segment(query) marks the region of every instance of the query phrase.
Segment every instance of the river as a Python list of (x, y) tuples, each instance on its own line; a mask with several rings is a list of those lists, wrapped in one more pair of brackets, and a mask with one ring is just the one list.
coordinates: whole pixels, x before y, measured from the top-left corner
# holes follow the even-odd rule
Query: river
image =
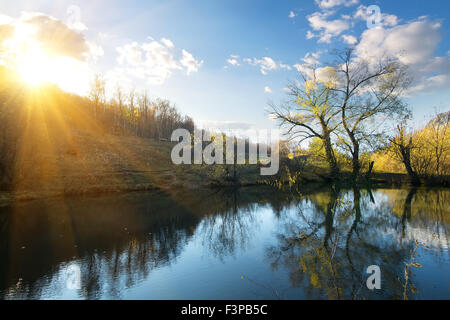
[[(0, 209), (0, 299), (406, 299), (450, 299), (450, 253), (449, 249), (450, 189), (360, 189), (312, 188), (294, 192), (278, 192), (268, 188), (255, 187), (237, 189), (139, 193), (63, 198), (19, 203)], [(374, 265), (380, 268), (381, 288), (370, 290), (367, 286), (367, 268)], [(409, 276), (405, 280), (405, 266)]]

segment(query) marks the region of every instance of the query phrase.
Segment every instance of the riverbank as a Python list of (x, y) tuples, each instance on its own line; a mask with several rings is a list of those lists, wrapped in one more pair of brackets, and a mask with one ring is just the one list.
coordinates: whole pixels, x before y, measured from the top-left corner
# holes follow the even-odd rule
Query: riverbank
[[(23, 201), (46, 198), (94, 194), (122, 193), (139, 191), (162, 190), (168, 191), (190, 189), (255, 186), (266, 185), (289, 186), (289, 182), (277, 177), (265, 177), (260, 175), (260, 168), (256, 165), (241, 165), (236, 167), (237, 180), (227, 178), (233, 175), (234, 166), (181, 165), (177, 166), (172, 163), (170, 156), (173, 145), (171, 142), (140, 138), (133, 136), (116, 136), (105, 133), (97, 134), (95, 140), (91, 133), (74, 131), (69, 137), (62, 135), (52, 135), (52, 147), (36, 151), (33, 145), (22, 151), (23, 155), (17, 163), (16, 181), (11, 192), (0, 192), (0, 205), (6, 205), (16, 201)], [(306, 170), (300, 174), (294, 185), (300, 186), (318, 184), (351, 184), (351, 173), (342, 172), (340, 181), (329, 181), (324, 170), (317, 170)], [(401, 186), (409, 184), (409, 178), (404, 174), (382, 173), (373, 172), (370, 180), (360, 180), (359, 185), (369, 184), (379, 186)], [(425, 185), (448, 186), (449, 177), (424, 181)]]

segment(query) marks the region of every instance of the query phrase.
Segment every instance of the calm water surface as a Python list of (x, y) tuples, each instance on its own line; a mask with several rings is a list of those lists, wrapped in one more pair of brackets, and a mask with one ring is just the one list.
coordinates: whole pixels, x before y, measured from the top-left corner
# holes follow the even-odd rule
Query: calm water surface
[[(236, 190), (200, 191), (191, 194), (139, 193), (27, 202), (0, 209), (0, 299), (402, 299), (406, 296), (410, 299), (450, 299), (450, 254), (449, 249), (450, 189), (330, 189), (304, 190), (301, 194), (275, 193), (271, 190), (248, 188)], [(381, 290), (370, 291), (366, 286), (366, 268), (377, 264), (381, 269)], [(404, 273), (405, 265), (416, 261), (422, 267), (412, 267), (406, 288)], [(79, 269), (80, 281), (75, 281)]]

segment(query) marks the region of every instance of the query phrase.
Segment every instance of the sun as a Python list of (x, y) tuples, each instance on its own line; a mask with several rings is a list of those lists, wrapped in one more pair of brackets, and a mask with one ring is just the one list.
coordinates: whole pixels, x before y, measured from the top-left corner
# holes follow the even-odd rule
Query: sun
[(46, 82), (50, 82), (51, 80), (49, 76), (53, 73), (52, 67), (48, 57), (44, 54), (40, 48), (36, 46), (25, 51), (20, 53), (17, 59), (17, 70), (24, 82), (30, 85), (35, 86), (39, 85)]
[(9, 59), (9, 65), (14, 67), (21, 77), (24, 82), (30, 85), (38, 85), (47, 81), (48, 69), (49, 65), (47, 56), (41, 49), (38, 42), (33, 39), (34, 30), (32, 26), (25, 24), (16, 24), (14, 36), (3, 44), (7, 50)]
[(91, 73), (88, 65), (83, 61), (79, 61), (71, 57), (59, 55), (48, 48), (35, 37), (35, 31), (32, 26), (24, 24), (18, 24), (15, 29), (15, 33), (13, 37), (3, 42), (4, 49), (6, 49), (8, 58), (8, 65), (15, 69), (24, 83), (30, 86), (39, 86), (45, 83), (50, 83), (55, 84), (65, 91), (71, 92), (84, 95), (88, 90)]

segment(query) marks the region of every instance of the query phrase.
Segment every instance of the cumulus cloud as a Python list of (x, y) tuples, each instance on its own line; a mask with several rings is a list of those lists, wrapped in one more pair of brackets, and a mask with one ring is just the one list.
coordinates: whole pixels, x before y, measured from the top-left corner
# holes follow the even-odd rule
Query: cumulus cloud
[(354, 45), (358, 42), (357, 38), (351, 35), (342, 35), (342, 40), (343, 38), (344, 42), (350, 45)]
[(411, 88), (408, 93), (411, 94), (428, 91), (432, 89), (437, 90), (450, 86), (450, 56), (434, 56), (435, 51), (442, 38), (440, 33), (441, 23), (434, 21), (430, 21), (422, 18), (422, 19), (405, 24), (389, 28), (383, 27), (378, 27), (364, 31), (355, 52), (359, 58), (376, 60), (383, 56), (393, 57), (397, 59), (408, 67), (414, 81)]
[(294, 65), (295, 69), (301, 73), (310, 77), (312, 76), (312, 72), (314, 68), (318, 68), (316, 67), (320, 65), (319, 57), (320, 58), (321, 53), (320, 51), (318, 52), (309, 52), (301, 59), (303, 63)]
[[(342, 19), (328, 20), (328, 18), (333, 12), (316, 12), (306, 17), (312, 29), (319, 32), (319, 43), (330, 43), (332, 38), (340, 35), (344, 31), (350, 28), (350, 25), (347, 20)], [(307, 38), (311, 38), (312, 32), (307, 33)]]
[(273, 60), (272, 58), (268, 57), (264, 57), (260, 59), (254, 58), (253, 59), (247, 58), (243, 61), (253, 66), (257, 66), (261, 69), (260, 70), (263, 75), (267, 75), (268, 71), (274, 71), (272, 70), (282, 69), (291, 70), (291, 66), (282, 63), (278, 63)]
[(291, 10), (288, 16), (288, 17), (292, 19), (296, 17), (298, 15), (296, 14), (292, 11)]
[(421, 64), (427, 61), (435, 50), (438, 44), (441, 40), (440, 31), (440, 24), (438, 23), (423, 20), (421, 21), (416, 21), (403, 25), (392, 28), (385, 28), (381, 27), (377, 28), (369, 29), (363, 32), (360, 43), (356, 48), (357, 54), (362, 57), (378, 57), (385, 55), (396, 57), (403, 63), (408, 65)]
[(329, 9), (338, 6), (343, 5), (348, 7), (349, 6), (355, 5), (359, 3), (359, 0), (315, 0), (316, 3), (320, 8), (325, 9)]
[(197, 72), (202, 65), (204, 61), (199, 61), (189, 52), (183, 49), (181, 52), (181, 59), (175, 58), (175, 47), (172, 41), (163, 37), (160, 42), (150, 38), (149, 42), (140, 43), (134, 42), (117, 48), (119, 55), (117, 60), (124, 70), (129, 74), (135, 77), (146, 79), (149, 84), (163, 84), (172, 74), (173, 70), (184, 70), (188, 76), (193, 72)]
[(315, 53), (308, 52), (302, 59), (303, 62), (310, 65), (317, 65), (319, 64), (319, 60), (321, 53), (320, 51), (318, 52), (313, 52)]
[(7, 25), (1, 25), (0, 39), (5, 40), (12, 37), (18, 32), (26, 32), (26, 36), (37, 42), (40, 48), (50, 56), (57, 56), (73, 58), (77, 60), (84, 61), (92, 57), (103, 54), (103, 51), (97, 46), (87, 41), (84, 36), (61, 21), (51, 16), (42, 13), (34, 12), (23, 12), (19, 19), (14, 19), (9, 17), (3, 16), (2, 21), (9, 21)]
[(310, 52), (305, 55), (302, 59), (303, 63), (293, 65), (305, 78), (310, 79), (314, 78), (319, 81), (329, 81), (331, 78), (336, 79), (337, 75), (334, 68), (330, 66), (325, 66), (321, 68), (319, 59), (321, 55), (321, 52)]
[(164, 38), (161, 39), (161, 43), (162, 43), (167, 47), (171, 49), (174, 48), (174, 45), (172, 41), (168, 39)]
[(180, 61), (181, 65), (185, 67), (187, 75), (188, 75), (193, 72), (197, 72), (199, 68), (203, 65), (203, 61), (199, 61), (194, 58), (192, 54), (187, 51), (183, 49), (182, 52), (183, 57)]

